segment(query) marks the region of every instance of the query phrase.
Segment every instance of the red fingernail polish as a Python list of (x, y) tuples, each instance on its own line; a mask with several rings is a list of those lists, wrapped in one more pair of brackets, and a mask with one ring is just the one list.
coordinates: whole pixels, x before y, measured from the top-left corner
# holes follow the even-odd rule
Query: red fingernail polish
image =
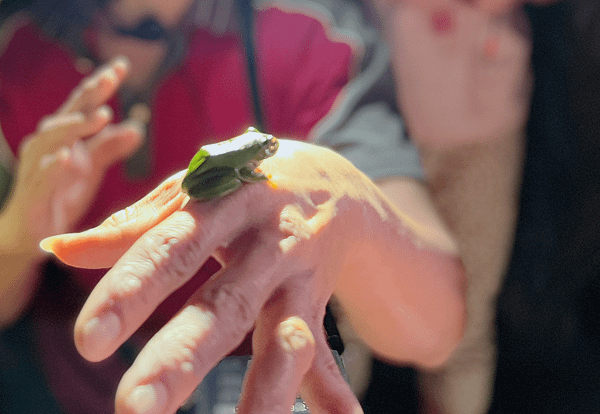
[(436, 33), (441, 34), (446, 34), (450, 32), (453, 28), (453, 20), (452, 15), (449, 11), (443, 10), (445, 11), (437, 11), (432, 14), (431, 18), (433, 29)]

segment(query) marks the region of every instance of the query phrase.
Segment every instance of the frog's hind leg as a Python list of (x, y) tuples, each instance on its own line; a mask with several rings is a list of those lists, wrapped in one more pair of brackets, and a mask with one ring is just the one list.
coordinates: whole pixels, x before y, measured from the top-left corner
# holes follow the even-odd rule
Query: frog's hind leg
[(195, 183), (194, 187), (189, 189), (188, 192), (194, 198), (202, 200), (208, 200), (226, 195), (231, 193), (238, 189), (242, 185), (242, 181), (238, 177), (234, 169), (226, 169), (216, 168), (205, 173), (202, 178)]
[(237, 176), (240, 180), (247, 182), (252, 182), (263, 181), (269, 179), (265, 175), (260, 172), (256, 170), (256, 166), (253, 165), (249, 166), (245, 166), (240, 168), (236, 170)]

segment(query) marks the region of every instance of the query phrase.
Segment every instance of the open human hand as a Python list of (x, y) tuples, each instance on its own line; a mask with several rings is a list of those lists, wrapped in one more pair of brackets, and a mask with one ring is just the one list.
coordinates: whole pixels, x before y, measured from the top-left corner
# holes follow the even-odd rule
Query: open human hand
[[(192, 201), (180, 190), (184, 172), (174, 175), (140, 201), (107, 219), (101, 226), (82, 233), (57, 236), (42, 241), (42, 248), (53, 252), (65, 263), (81, 267), (112, 267), (89, 296), (75, 324), (75, 341), (80, 354), (94, 362), (108, 357), (137, 330), (163, 300), (192, 277), (212, 254), (224, 267), (195, 292), (183, 309), (147, 343), (119, 384), (116, 400), (117, 413), (173, 413), (181, 406), (212, 367), (233, 350), (253, 327), (253, 359), (239, 404), (239, 413), (288, 413), (298, 389), (313, 413), (361, 413), (361, 408), (338, 371), (325, 338), (323, 320), (326, 304), (333, 291), (340, 292), (344, 302), (344, 291), (373, 285), (377, 303), (365, 302), (366, 309), (386, 308), (384, 319), (364, 317), (369, 329), (381, 322), (409, 361), (425, 361), (416, 356), (432, 345), (449, 344), (442, 353), (437, 347), (426, 358), (445, 358), (460, 338), (463, 316), (460, 264), (453, 255), (432, 261), (436, 253), (418, 246), (411, 231), (415, 225), (402, 219), (374, 184), (347, 161), (329, 150), (301, 142), (281, 140), (278, 152), (259, 166), (275, 185), (260, 183), (245, 184), (234, 193), (206, 202)], [(424, 306), (423, 296), (435, 297), (439, 307)], [(440, 327), (438, 335), (432, 334), (434, 324)], [(342, 288), (342, 274), (350, 287)], [(377, 274), (377, 280), (370, 281), (368, 275)], [(411, 265), (414, 272), (401, 272)], [(451, 273), (447, 280), (439, 275)], [(387, 323), (396, 317), (397, 324)]]
[(376, 4), (380, 7), (384, 21), (386, 36), (391, 47), (400, 105), (411, 136), (418, 144), (456, 144), (497, 139), (520, 132), (524, 126), (528, 115), (532, 81), (530, 70), (531, 43), (526, 19), (516, 1), (497, 6), (497, 12), (484, 11), (478, 6), (455, 0), (379, 0)]
[(35, 247), (43, 237), (72, 230), (74, 225), (86, 211), (101, 182), (107, 168), (115, 162), (130, 154), (141, 142), (140, 129), (130, 123), (110, 124), (113, 116), (109, 106), (103, 105), (115, 93), (128, 71), (128, 63), (122, 59), (116, 59), (82, 81), (57, 112), (43, 119), (34, 133), (24, 139), (19, 151), (18, 163), (15, 186), (3, 216), (19, 234), (13, 238), (24, 243), (24, 247), (36, 251)]

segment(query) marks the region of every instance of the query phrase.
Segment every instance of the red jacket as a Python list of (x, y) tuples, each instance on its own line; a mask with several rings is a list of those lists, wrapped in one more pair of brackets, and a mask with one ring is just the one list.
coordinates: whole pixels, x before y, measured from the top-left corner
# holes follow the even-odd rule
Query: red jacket
[[(141, 198), (168, 176), (186, 167), (189, 160), (201, 145), (235, 136), (254, 123), (242, 43), (233, 34), (219, 37), (199, 28), (190, 38), (188, 54), (182, 65), (162, 81), (152, 103), (151, 133), (152, 171), (150, 176), (137, 181), (128, 177), (122, 163), (111, 168), (91, 210), (78, 227), (84, 229), (96, 225), (111, 214)], [(258, 12), (256, 24), (258, 73), (265, 121), (269, 132), (277, 136), (304, 139), (315, 124), (329, 112), (341, 88), (347, 83), (353, 59), (352, 50), (348, 44), (332, 41), (323, 25), (318, 21), (305, 15), (288, 13), (272, 8)], [(7, 141), (15, 154), (22, 139), (34, 131), (41, 118), (55, 111), (84, 76), (76, 69), (74, 53), (47, 38), (32, 26), (28, 25), (17, 30), (0, 60), (0, 122)], [(89, 291), (106, 271), (76, 271), (76, 281)], [(116, 98), (110, 102), (117, 115), (120, 108)], [(167, 313), (171, 314), (178, 306), (172, 306)], [(190, 293), (193, 288), (182, 289)]]

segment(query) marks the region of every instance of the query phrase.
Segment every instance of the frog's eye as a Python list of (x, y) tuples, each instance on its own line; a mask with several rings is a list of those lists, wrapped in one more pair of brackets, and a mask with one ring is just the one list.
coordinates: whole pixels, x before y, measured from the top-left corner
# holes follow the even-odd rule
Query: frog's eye
[(270, 136), (270, 138), (268, 142), (268, 145), (266, 153), (269, 156), (273, 155), (277, 150), (279, 145), (279, 143), (276, 137)]

